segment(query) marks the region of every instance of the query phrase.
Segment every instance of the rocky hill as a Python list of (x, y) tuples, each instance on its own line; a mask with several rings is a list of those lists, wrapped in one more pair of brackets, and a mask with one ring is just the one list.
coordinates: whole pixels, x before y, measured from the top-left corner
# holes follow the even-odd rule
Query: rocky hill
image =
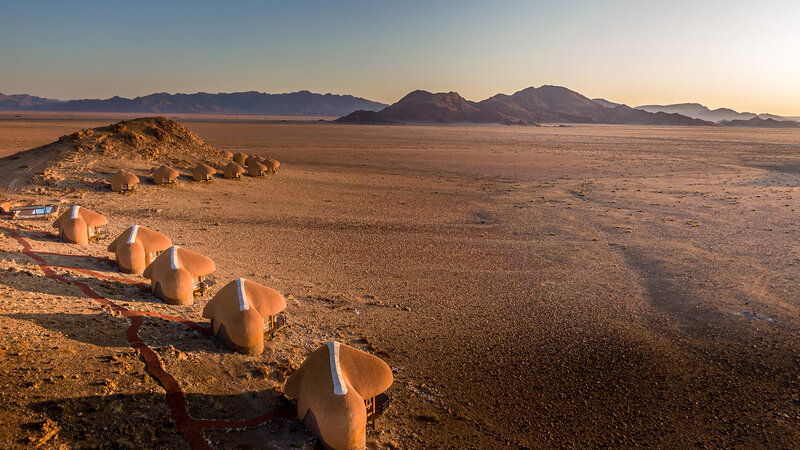
[(499, 94), (479, 102), (470, 102), (454, 92), (436, 94), (424, 91), (411, 92), (396, 103), (377, 112), (357, 111), (341, 118), (336, 122), (373, 124), (388, 123), (490, 123), (513, 124), (564, 123), (637, 124), (648, 125), (711, 125), (707, 122), (676, 114), (659, 113), (654, 114), (620, 105), (610, 109), (578, 93), (559, 86), (543, 86), (539, 88), (530, 87), (510, 95)]
[(55, 142), (0, 159), (0, 179), (10, 191), (25, 189), (28, 185), (53, 189), (70, 189), (93, 188), (104, 182), (108, 175), (122, 169), (138, 171), (143, 174), (151, 167), (160, 164), (168, 164), (178, 168), (188, 168), (201, 161), (221, 169), (226, 161), (218, 150), (205, 142), (178, 122), (161, 117), (147, 117), (116, 123), (108, 126), (81, 130), (72, 134), (63, 136)]
[(342, 122), (352, 122), (361, 123), (365, 122), (376, 123), (418, 122), (433, 123), (480, 122), (480, 110), (475, 104), (464, 99), (457, 93), (453, 92), (436, 94), (421, 90), (417, 90), (408, 94), (395, 104), (389, 106), (377, 113), (372, 113), (368, 111), (359, 111), (338, 120)]

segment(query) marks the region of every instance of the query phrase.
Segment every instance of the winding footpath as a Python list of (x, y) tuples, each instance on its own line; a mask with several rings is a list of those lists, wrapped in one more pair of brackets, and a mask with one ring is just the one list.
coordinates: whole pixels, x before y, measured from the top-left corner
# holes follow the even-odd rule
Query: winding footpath
[[(0, 225), (0, 230), (12, 237), (23, 247), (21, 252), (33, 260), (46, 277), (62, 283), (76, 286), (89, 298), (129, 319), (131, 323), (125, 334), (127, 340), (132, 347), (137, 350), (145, 362), (148, 372), (159, 381), (165, 390), (171, 414), (178, 430), (193, 449), (212, 449), (211, 445), (202, 434), (205, 429), (238, 429), (258, 426), (275, 419), (293, 417), (294, 411), (271, 412), (246, 420), (218, 420), (193, 418), (188, 414), (185, 396), (178, 382), (164, 367), (156, 354), (139, 336), (139, 330), (143, 323), (145, 317), (154, 317), (183, 324), (208, 336), (212, 336), (212, 331), (199, 323), (184, 318), (147, 311), (131, 310), (117, 304), (99, 294), (84, 282), (68, 279), (57, 274), (54, 269), (60, 269), (72, 271), (102, 279), (117, 281), (135, 285), (145, 292), (151, 291), (148, 285), (125, 278), (112, 276), (86, 269), (52, 265), (48, 264), (42, 255), (69, 257), (73, 255), (34, 251), (29, 241), (20, 234), (21, 229), (15, 229)], [(91, 257), (100, 260), (108, 260), (103, 258)]]

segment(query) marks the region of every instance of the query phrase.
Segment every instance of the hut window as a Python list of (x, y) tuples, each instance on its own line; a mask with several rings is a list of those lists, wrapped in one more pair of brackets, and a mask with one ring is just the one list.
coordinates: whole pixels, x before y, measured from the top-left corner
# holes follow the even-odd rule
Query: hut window
[(128, 184), (122, 184), (121, 187), (122, 190), (129, 190), (129, 188)]
[(275, 328), (275, 316), (273, 315), (269, 315), (265, 320), (265, 331), (269, 331)]
[(166, 183), (165, 184), (170, 182), (170, 179), (167, 177), (163, 177), (162, 179), (162, 183)]
[(375, 413), (375, 397), (369, 397), (371, 398), (365, 399), (365, 403), (366, 411), (368, 416)]

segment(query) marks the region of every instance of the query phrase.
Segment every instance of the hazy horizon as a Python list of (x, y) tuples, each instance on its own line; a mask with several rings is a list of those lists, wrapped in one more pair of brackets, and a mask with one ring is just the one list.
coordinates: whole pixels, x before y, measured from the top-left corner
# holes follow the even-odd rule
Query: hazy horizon
[(208, 2), (109, 4), (105, 2), (6, 4), (0, 23), (0, 57), (5, 63), (0, 75), (0, 92), (63, 99), (134, 97), (161, 92), (175, 93), (255, 91), (273, 93), (301, 91), (352, 95), (391, 104), (412, 90), (455, 91), (470, 100), (481, 100), (501, 92), (508, 94), (530, 86), (561, 85), (594, 99), (598, 97), (632, 106), (650, 104), (701, 103), (709, 107), (792, 116), (800, 115), (800, 61), (792, 57), (800, 48), (800, 35), (792, 31), (800, 6), (786, 0), (757, 3), (711, 1), (698, 5), (685, 1), (657, 4), (621, 0), (599, 4), (582, 0), (563, 4), (509, 1), (498, 5), (469, 1), (454, 6), (416, 2), (389, 4), (365, 2), (239, 5), (222, 7)]

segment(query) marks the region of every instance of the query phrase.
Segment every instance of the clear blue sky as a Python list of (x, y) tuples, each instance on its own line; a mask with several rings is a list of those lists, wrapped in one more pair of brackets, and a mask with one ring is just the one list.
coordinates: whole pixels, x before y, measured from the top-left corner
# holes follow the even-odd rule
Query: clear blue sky
[(253, 90), (278, 93), (300, 90), (349, 94), (392, 103), (411, 90), (457, 91), (472, 101), (541, 84), (560, 84), (587, 95), (632, 104), (696, 101), (715, 107), (800, 116), (800, 1), (650, 1), (646, 0), (572, 1), (346, 1), (218, 2), (194, 1), (166, 2), (134, 1), (0, 1), (0, 92), (31, 94), (62, 99), (144, 95), (155, 92), (227, 92)]

